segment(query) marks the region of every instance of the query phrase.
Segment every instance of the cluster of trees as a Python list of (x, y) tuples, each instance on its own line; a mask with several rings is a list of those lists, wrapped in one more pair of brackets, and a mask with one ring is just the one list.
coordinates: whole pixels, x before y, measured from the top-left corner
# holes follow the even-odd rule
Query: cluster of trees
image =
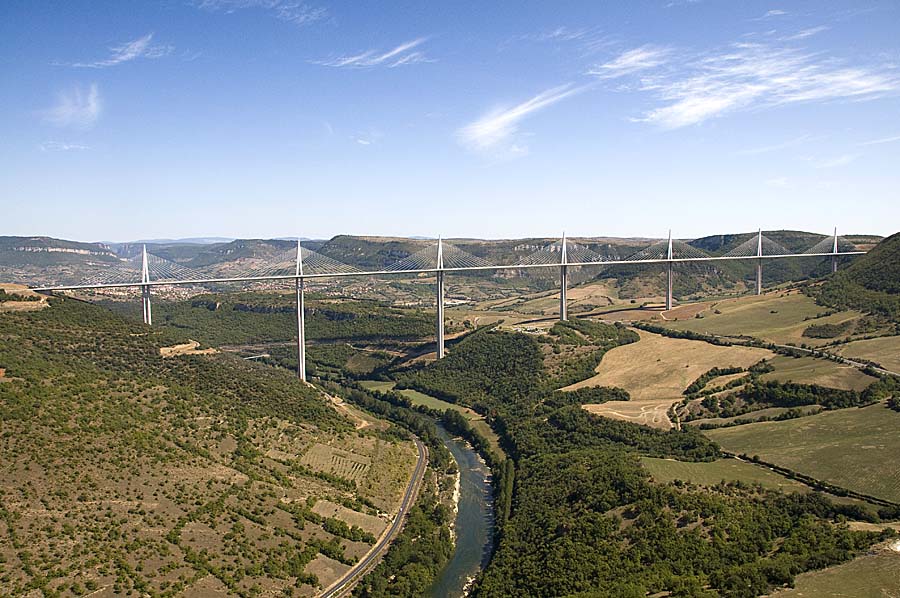
[(644, 322), (633, 322), (633, 326), (646, 331), (673, 338), (704, 341), (714, 345), (723, 346), (732, 346), (734, 343), (716, 336), (687, 330), (674, 330), (666, 327)]
[[(289, 296), (257, 293), (224, 293), (198, 297), (191, 302), (175, 301), (159, 301), (154, 304), (154, 321), (157, 326), (178, 330), (181, 334), (214, 346), (247, 343), (288, 341), (296, 338), (296, 310)], [(347, 300), (336, 303), (325, 302), (311, 295), (306, 302), (306, 333), (308, 341), (385, 339), (406, 340), (423, 338), (433, 334), (433, 313), (420, 310), (383, 307), (372, 301), (360, 300)], [(139, 316), (136, 305), (111, 302), (106, 305), (137, 319)]]
[(737, 392), (738, 396), (748, 405), (759, 405), (779, 407), (797, 407), (809, 405), (820, 405), (825, 409), (837, 409), (864, 405), (873, 402), (868, 396), (856, 391), (830, 388), (812, 384), (800, 384), (791, 382), (765, 381), (755, 381)]
[(832, 339), (849, 333), (853, 328), (853, 320), (835, 324), (831, 323), (817, 324), (813, 324), (809, 326), (802, 332), (802, 336), (807, 338), (824, 339)]
[(556, 323), (550, 330), (546, 337), (538, 337), (539, 341), (552, 344), (555, 352), (560, 352), (563, 345), (588, 346), (596, 347), (586, 352), (567, 355), (557, 364), (552, 376), (548, 376), (547, 385), (553, 388), (563, 387), (591, 377), (607, 351), (612, 348), (639, 340), (637, 333), (618, 323), (613, 325), (585, 320), (570, 320)]
[(40, 301), (41, 297), (37, 295), (29, 295), (13, 293), (7, 293), (4, 289), (0, 288), (0, 302), (11, 301)]
[(743, 367), (726, 367), (724, 368), (714, 367), (700, 376), (685, 389), (682, 394), (686, 396), (691, 396), (700, 393), (711, 380), (720, 376), (735, 374), (745, 371)]

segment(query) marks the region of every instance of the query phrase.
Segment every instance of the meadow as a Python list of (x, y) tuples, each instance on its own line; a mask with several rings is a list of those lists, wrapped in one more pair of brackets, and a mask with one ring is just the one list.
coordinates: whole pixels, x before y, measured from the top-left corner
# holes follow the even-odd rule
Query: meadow
[(833, 349), (835, 353), (851, 359), (862, 359), (876, 362), (889, 371), (900, 373), (900, 336), (890, 336), (878, 338), (854, 341)]
[(816, 345), (825, 344), (829, 339), (814, 339), (802, 336), (804, 330), (812, 324), (840, 324), (857, 318), (862, 314), (851, 311), (844, 311), (821, 317), (828, 309), (816, 304), (815, 300), (797, 291), (777, 291), (758, 296), (746, 296), (703, 303), (705, 309), (698, 312), (701, 317), (693, 317), (667, 322), (667, 326), (676, 330), (688, 330), (701, 333), (726, 336), (751, 336), (779, 344), (801, 344)]
[(736, 459), (720, 459), (709, 462), (690, 462), (647, 457), (642, 457), (641, 462), (655, 481), (665, 483), (680, 480), (704, 486), (713, 486), (721, 482), (741, 481), (750, 484), (759, 484), (765, 487), (786, 492), (809, 492), (810, 488), (804, 484), (787, 478), (758, 465)]
[(896, 462), (900, 456), (900, 413), (887, 409), (882, 403), (866, 407), (835, 410), (779, 422), (764, 422), (707, 431), (706, 435), (728, 451), (759, 456), (761, 459), (845, 488), (894, 502), (900, 502), (900, 469), (885, 465)]
[(795, 588), (786, 589), (773, 593), (771, 598), (889, 598), (900, 594), (900, 552), (887, 548), (872, 554), (865, 555), (849, 562), (822, 570), (805, 573), (796, 577), (794, 581)]
[(775, 367), (775, 371), (761, 376), (762, 381), (772, 380), (783, 382), (792, 382), (804, 384), (815, 384), (832, 388), (861, 391), (877, 379), (867, 375), (854, 366), (847, 365), (824, 359), (817, 359), (809, 357), (803, 357), (797, 358), (779, 355), (770, 360), (771, 365)]

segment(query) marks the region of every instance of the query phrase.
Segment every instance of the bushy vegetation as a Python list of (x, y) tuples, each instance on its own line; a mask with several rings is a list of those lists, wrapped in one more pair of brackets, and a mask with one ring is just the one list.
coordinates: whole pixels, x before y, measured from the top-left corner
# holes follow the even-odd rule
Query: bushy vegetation
[(829, 323), (821, 324), (813, 324), (809, 326), (803, 331), (802, 336), (807, 338), (826, 339), (830, 339), (839, 337), (848, 333), (853, 329), (853, 321), (836, 324)]
[(74, 300), (54, 298), (50, 308), (37, 312), (0, 314), (0, 365), (8, 372), (0, 387), (0, 553), (11, 560), (0, 563), (0, 586), (4, 595), (23, 595), (38, 589), (46, 595), (107, 586), (115, 593), (169, 596), (191, 591), (193, 583), (211, 574), (233, 594), (250, 597), (273, 583), (288, 589), (319, 584), (316, 576), (305, 568), (321, 554), (348, 565), (357, 559), (343, 551), (347, 540), (374, 543), (374, 534), (334, 518), (321, 517), (311, 510), (318, 497), (373, 515), (374, 502), (358, 482), (298, 458), (309, 445), (374, 446), (390, 447), (407, 434), (399, 429), (360, 433), (331, 407), (319, 391), (299, 382), (292, 373), (225, 355), (161, 358), (159, 348), (185, 340), (174, 330), (142, 327), (98, 307)]
[(439, 502), (434, 491), (426, 484), (421, 495), (409, 512), (403, 530), (393, 543), (382, 561), (355, 588), (352, 595), (359, 598), (375, 598), (405, 596), (411, 597), (424, 596), (438, 574), (447, 563), (453, 551), (453, 545), (447, 525), (452, 520), (452, 512)]
[(867, 254), (858, 258), (844, 269), (840, 270), (821, 286), (808, 288), (821, 304), (840, 309), (856, 309), (886, 317), (896, 322), (900, 319), (900, 233), (896, 233), (882, 241)]
[[(191, 301), (160, 301), (154, 303), (154, 322), (156, 326), (176, 330), (181, 334), (213, 346), (252, 343), (289, 341), (296, 338), (296, 311), (291, 295), (242, 292), (201, 296)], [(431, 336), (434, 332), (433, 314), (419, 310), (383, 307), (372, 301), (343, 301), (339, 303), (322, 301), (311, 295), (307, 300), (305, 312), (306, 336), (309, 341), (334, 341), (378, 339), (408, 340)], [(108, 307), (138, 318), (137, 306), (131, 304), (107, 303)]]

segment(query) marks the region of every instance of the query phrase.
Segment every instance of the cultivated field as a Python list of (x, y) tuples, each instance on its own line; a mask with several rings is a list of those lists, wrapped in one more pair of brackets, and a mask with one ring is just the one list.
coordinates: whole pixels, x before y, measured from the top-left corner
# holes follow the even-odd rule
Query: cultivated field
[(768, 350), (740, 346), (722, 347), (699, 341), (671, 338), (639, 330), (640, 341), (612, 349), (606, 354), (598, 367), (595, 376), (564, 388), (570, 390), (593, 386), (614, 386), (623, 388), (630, 393), (632, 402), (679, 399), (682, 393), (693, 381), (713, 367), (737, 366), (746, 368), (765, 358), (771, 358), (773, 354)]
[(706, 431), (707, 435), (728, 451), (758, 456), (762, 459), (846, 488), (888, 500), (900, 502), (900, 470), (896, 466), (900, 450), (900, 413), (887, 409), (882, 403), (865, 407), (823, 412), (815, 415), (779, 422), (764, 422)]
[(820, 318), (815, 317), (827, 311), (824, 307), (817, 305), (813, 299), (796, 291), (766, 293), (761, 296), (748, 296), (702, 303), (706, 308), (700, 312), (701, 318), (691, 317), (668, 322), (668, 326), (677, 330), (689, 330), (709, 334), (728, 336), (746, 335), (781, 344), (789, 343), (815, 345), (824, 344), (833, 339), (815, 339), (802, 336), (803, 331), (812, 324), (838, 324), (860, 317), (858, 312), (846, 311)]
[(670, 338), (639, 330), (639, 342), (614, 348), (606, 354), (592, 377), (561, 389), (568, 390), (594, 386), (615, 386), (627, 390), (631, 396), (631, 401), (612, 401), (597, 405), (585, 405), (585, 409), (599, 415), (662, 428), (672, 427), (666, 412), (673, 403), (681, 400), (683, 391), (696, 379), (711, 368), (733, 366), (747, 367), (773, 354), (767, 350), (745, 347), (720, 347), (705, 342)]
[(873, 339), (854, 341), (836, 348), (832, 350), (845, 357), (863, 359), (876, 362), (886, 369), (900, 374), (900, 335)]
[(736, 459), (721, 459), (711, 462), (688, 462), (666, 459), (641, 457), (642, 464), (648, 470), (655, 481), (663, 483), (680, 480), (706, 486), (713, 486), (722, 481), (741, 481), (787, 492), (809, 492), (810, 488), (802, 483), (786, 478), (760, 466)]
[(776, 356), (770, 362), (777, 370), (761, 376), (761, 380), (774, 380), (782, 382), (791, 382), (807, 384), (814, 384), (834, 388), (861, 391), (877, 379), (863, 373), (856, 367), (824, 359), (818, 359), (807, 357), (796, 358), (784, 356)]
[(844, 564), (818, 571), (801, 574), (794, 579), (795, 587), (773, 593), (772, 598), (891, 598), (900, 595), (900, 553), (890, 548), (884, 548), (876, 553), (863, 556)]

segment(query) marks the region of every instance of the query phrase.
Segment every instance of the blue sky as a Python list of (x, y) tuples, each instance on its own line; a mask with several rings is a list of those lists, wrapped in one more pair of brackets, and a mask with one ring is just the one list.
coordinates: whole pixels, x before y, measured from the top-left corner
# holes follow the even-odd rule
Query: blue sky
[(778, 228), (888, 234), (900, 229), (900, 8), (895, 1), (789, 2), (670, 0), (631, 2), (374, 3), (279, 0), (168, 0), (156, 3), (4, 1), (0, 12), (0, 234), (40, 234), (83, 240), (202, 236), (262, 237), (355, 234), (502, 237), (569, 235), (664, 236), (670, 227), (677, 237)]

